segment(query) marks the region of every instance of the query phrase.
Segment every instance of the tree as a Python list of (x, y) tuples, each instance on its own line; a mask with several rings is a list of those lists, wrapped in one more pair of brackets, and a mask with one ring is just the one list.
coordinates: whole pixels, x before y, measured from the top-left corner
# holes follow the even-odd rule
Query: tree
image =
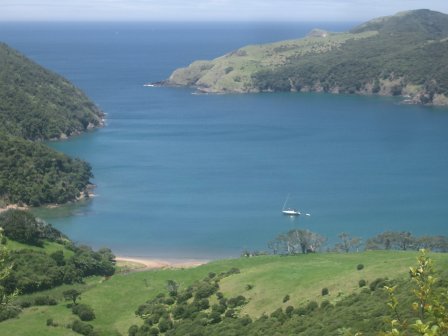
[(73, 301), (73, 304), (76, 305), (76, 300), (80, 297), (82, 293), (79, 291), (75, 289), (70, 289), (63, 292), (63, 297), (64, 295), (65, 300), (70, 301), (70, 300)]
[(349, 234), (345, 232), (343, 232), (338, 235), (341, 241), (335, 245), (335, 249), (338, 251), (346, 252), (346, 253), (350, 252), (350, 250), (354, 249), (358, 250), (362, 243), (362, 239), (357, 237), (353, 237)]
[(10, 276), (13, 265), (8, 263), (9, 252), (2, 242), (3, 240), (3, 230), (0, 226), (0, 313), (3, 313), (3, 311), (9, 311), (9, 314), (4, 314), (6, 318), (13, 317), (17, 316), (20, 311), (20, 309), (12, 305), (12, 299), (19, 294), (16, 289), (12, 291), (8, 291), (1, 285), (2, 281), (6, 279)]
[(166, 285), (166, 287), (169, 292), (170, 296), (177, 296), (179, 286), (177, 282), (173, 280), (167, 280)]
[(438, 280), (434, 277), (433, 262), (428, 256), (426, 250), (421, 250), (419, 257), (417, 259), (417, 267), (410, 267), (410, 274), (415, 286), (413, 292), (415, 296), (415, 300), (412, 304), (412, 309), (416, 315), (416, 319), (414, 323), (410, 323), (402, 318), (402, 315), (399, 310), (399, 303), (395, 295), (396, 286), (390, 287), (385, 287), (389, 297), (388, 305), (393, 312), (394, 318), (391, 322), (391, 329), (384, 334), (384, 336), (418, 335), (431, 336), (442, 336), (448, 334), (448, 291), (444, 287), (441, 291), (436, 291), (434, 285)]
[(273, 246), (275, 241), (275, 245), (279, 250), (283, 250), (286, 254), (304, 253), (315, 252), (319, 250), (322, 245), (326, 242), (326, 238), (316, 233), (306, 230), (295, 229), (279, 235), (274, 241), (270, 242), (270, 245)]
[(28, 244), (40, 246), (42, 245), (42, 231), (41, 226), (34, 216), (30, 212), (19, 210), (11, 209), (6, 211), (0, 215), (0, 226), (3, 227), (5, 236), (17, 241)]
[(416, 238), (414, 238), (410, 232), (403, 231), (399, 232), (388, 231), (369, 239), (366, 244), (366, 249), (374, 250), (383, 249), (389, 250), (390, 249), (399, 250), (416, 249)]

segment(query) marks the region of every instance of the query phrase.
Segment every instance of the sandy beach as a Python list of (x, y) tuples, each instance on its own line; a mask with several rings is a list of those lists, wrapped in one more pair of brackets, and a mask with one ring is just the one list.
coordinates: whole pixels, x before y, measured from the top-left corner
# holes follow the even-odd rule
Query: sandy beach
[(124, 266), (129, 263), (141, 265), (140, 270), (149, 269), (157, 269), (180, 268), (187, 268), (196, 267), (207, 263), (209, 260), (179, 259), (168, 259), (162, 260), (143, 257), (133, 257), (117, 256), (116, 259), (117, 263), (120, 267), (122, 265)]

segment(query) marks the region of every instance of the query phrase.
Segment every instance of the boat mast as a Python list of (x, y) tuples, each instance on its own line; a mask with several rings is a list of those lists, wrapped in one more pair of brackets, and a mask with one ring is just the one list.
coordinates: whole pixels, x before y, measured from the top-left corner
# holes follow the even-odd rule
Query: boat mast
[(290, 195), (291, 194), (288, 194), (286, 199), (283, 205), (282, 212), (284, 210)]

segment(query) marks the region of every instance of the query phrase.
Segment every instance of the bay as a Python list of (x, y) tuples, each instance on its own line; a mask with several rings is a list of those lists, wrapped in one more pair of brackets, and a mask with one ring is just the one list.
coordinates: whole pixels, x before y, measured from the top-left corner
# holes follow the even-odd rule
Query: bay
[[(97, 197), (87, 202), (53, 209), (37, 209), (36, 213), (79, 242), (97, 247), (108, 246), (121, 255), (180, 259), (184, 258), (207, 259), (238, 256), (243, 250), (266, 250), (267, 242), (280, 233), (298, 227), (321, 233), (333, 244), (342, 231), (366, 238), (387, 230), (405, 230), (417, 235), (447, 233), (448, 201), (448, 109), (401, 105), (399, 99), (342, 95), (285, 93), (234, 95), (194, 95), (191, 89), (142, 87), (144, 83), (167, 78), (173, 69), (184, 66), (197, 59), (211, 59), (242, 46), (304, 36), (311, 28), (320, 27), (332, 30), (345, 30), (353, 24), (304, 23), (280, 23), (247, 24), (237, 23), (177, 24), (159, 23), (1, 23), (0, 39), (39, 63), (68, 78), (88, 94), (107, 114), (107, 127), (63, 142), (51, 143), (52, 147), (90, 162), (94, 171)], [(292, 219), (279, 212), (288, 193), (289, 204), (313, 215)]]

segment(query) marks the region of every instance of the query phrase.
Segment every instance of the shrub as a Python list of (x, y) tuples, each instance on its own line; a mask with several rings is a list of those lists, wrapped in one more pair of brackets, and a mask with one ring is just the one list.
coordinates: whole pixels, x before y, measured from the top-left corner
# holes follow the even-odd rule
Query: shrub
[(320, 308), (322, 309), (329, 308), (333, 306), (330, 302), (329, 300), (323, 300), (321, 303)]
[(187, 292), (182, 292), (182, 293), (178, 295), (177, 300), (178, 303), (183, 303), (189, 300), (193, 296), (191, 291), (185, 291)]
[(305, 307), (300, 307), (294, 310), (294, 314), (298, 315), (299, 316), (303, 316), (307, 314), (307, 311)]
[(161, 318), (158, 324), (158, 327), (161, 333), (163, 333), (173, 328), (173, 324), (171, 320), (162, 318), (162, 320)]
[(212, 272), (209, 272), (208, 275), (209, 278), (212, 279), (216, 276), (216, 273)]
[(360, 288), (365, 287), (367, 283), (366, 284), (366, 280), (362, 279), (358, 282)]
[(8, 319), (17, 317), (19, 314), (21, 310), (19, 307), (10, 305), (6, 305), (0, 309), (0, 322)]
[(96, 318), (93, 310), (89, 305), (83, 304), (77, 304), (79, 305), (74, 305), (72, 308), (72, 312), (77, 315), (78, 315), (81, 320), (84, 321), (90, 321)]
[(291, 317), (294, 312), (294, 307), (292, 306), (288, 306), (285, 310), (285, 314), (289, 317)]
[(285, 303), (290, 300), (290, 296), (288, 295), (286, 295), (283, 299), (283, 303)]
[(383, 278), (378, 278), (376, 279), (370, 283), (369, 287), (371, 291), (374, 291), (379, 288), (383, 288), (386, 284), (387, 279)]
[(56, 299), (53, 298), (48, 296), (36, 296), (34, 299), (34, 305), (38, 306), (45, 305), (56, 305), (57, 303)]
[(224, 313), (225, 312), (227, 307), (223, 305), (219, 304), (214, 304), (212, 307), (212, 311), (215, 311), (219, 313), (220, 314)]
[(217, 288), (212, 284), (205, 282), (201, 282), (196, 291), (195, 295), (195, 299), (202, 299), (210, 297), (210, 296), (216, 292)]
[(216, 311), (212, 311), (210, 314), (209, 319), (210, 317), (210, 323), (214, 324), (217, 323), (221, 322), (221, 315), (220, 313)]
[(18, 302), (17, 302), (20, 307), (23, 308), (27, 308), (32, 306), (33, 304), (32, 300), (30, 299), (23, 299)]
[(364, 287), (363, 289), (362, 287), (361, 294), (370, 294), (371, 292), (369, 288), (368, 287)]
[(184, 305), (178, 305), (173, 309), (172, 314), (175, 320), (176, 319), (180, 319), (184, 317), (186, 313), (186, 306)]
[(169, 305), (173, 305), (175, 302), (175, 300), (171, 297), (167, 298), (164, 300), (165, 305), (166, 304)]
[(132, 325), (128, 330), (128, 336), (136, 336), (138, 332), (138, 328), (139, 329), (137, 325)]
[(149, 330), (148, 334), (152, 336), (155, 336), (159, 334), (159, 329), (156, 327), (151, 327)]
[(254, 288), (254, 285), (250, 284), (247, 284), (246, 286), (246, 290), (250, 290)]
[(357, 266), (357, 270), (362, 270), (364, 267), (364, 265), (362, 264), (358, 264)]
[(234, 318), (236, 317), (236, 313), (235, 310), (231, 309), (230, 309), (226, 311), (225, 316), (225, 317), (230, 318)]
[(322, 296), (324, 296), (329, 295), (329, 291), (328, 288), (322, 288), (321, 292)]
[(276, 318), (279, 322), (283, 323), (286, 319), (286, 316), (283, 311), (282, 308), (279, 308), (270, 314), (271, 319), (272, 318)]
[(198, 310), (205, 310), (209, 308), (210, 307), (209, 300), (207, 299), (203, 299), (193, 302), (198, 308)]
[(50, 319), (47, 319), (46, 324), (48, 326), (53, 326), (53, 322), (54, 323), (52, 318), (48, 318)]
[(316, 301), (311, 301), (307, 304), (306, 308), (305, 308), (307, 313), (309, 313), (317, 309), (318, 307), (318, 305)]
[(85, 323), (82, 322), (78, 320), (75, 320), (72, 325), (71, 328), (74, 332), (87, 336), (91, 336), (95, 335), (95, 333), (92, 325)]
[(234, 298), (230, 298), (227, 302), (228, 307), (233, 308), (244, 305), (246, 303), (246, 299), (244, 296), (240, 295)]

